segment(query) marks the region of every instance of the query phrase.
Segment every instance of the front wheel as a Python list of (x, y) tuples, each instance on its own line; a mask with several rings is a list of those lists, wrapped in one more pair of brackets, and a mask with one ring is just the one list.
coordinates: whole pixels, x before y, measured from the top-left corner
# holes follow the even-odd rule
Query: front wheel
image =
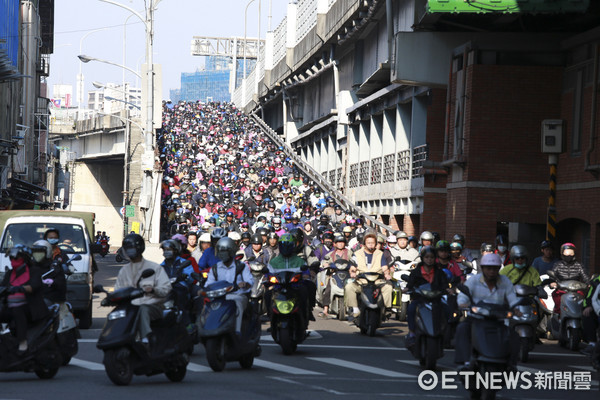
[(345, 321), (347, 316), (346, 315), (346, 309), (345, 302), (343, 297), (337, 297), (337, 301), (338, 301), (337, 305), (338, 309), (338, 320), (343, 321)]
[(115, 258), (116, 262), (120, 262), (119, 263), (125, 260), (117, 253)]
[(39, 368), (34, 371), (37, 376), (41, 379), (50, 379), (54, 377), (57, 373), (59, 369), (59, 367), (54, 367), (56, 368)]
[(439, 345), (437, 342), (436, 338), (430, 337), (425, 338), (427, 339), (422, 340), (422, 343), (425, 343), (424, 347), (422, 350), (422, 355), (425, 359), (425, 369), (430, 370), (435, 370), (437, 361), (437, 348)]
[(254, 353), (250, 353), (241, 357), (239, 361), (240, 366), (244, 369), (249, 369), (252, 367), (254, 359)]
[(406, 321), (407, 316), (408, 302), (402, 302), (400, 310), (398, 313), (397, 318), (400, 321)]
[(79, 319), (79, 329), (88, 329), (91, 327), (92, 323), (92, 302), (90, 299), (90, 303), (89, 306), (85, 310), (81, 310), (77, 312), (77, 315)]
[(293, 341), (290, 329), (279, 329), (279, 340), (282, 350), (285, 355), (290, 355), (295, 352), (297, 348), (297, 344)]
[(165, 370), (165, 374), (168, 379), (173, 382), (181, 382), (184, 378), (186, 374), (187, 370), (186, 364), (182, 366), (179, 366), (173, 369), (170, 369), (166, 371)]
[(115, 384), (121, 386), (129, 385), (133, 376), (133, 368), (131, 364), (130, 354), (129, 350), (125, 348), (114, 350), (106, 350), (104, 357), (104, 362), (105, 370), (110, 380)]
[(529, 353), (529, 339), (524, 337), (520, 339), (519, 356), (519, 358), (521, 362), (525, 363), (528, 361)]
[(579, 347), (579, 345), (581, 341), (581, 332), (579, 329), (573, 328), (568, 328), (568, 332), (567, 330), (568, 336), (567, 345), (568, 349), (572, 350), (573, 351), (577, 351)]
[(366, 316), (366, 324), (367, 322), (366, 334), (371, 337), (375, 336), (378, 325), (379, 319), (379, 317), (376, 312), (371, 311), (370, 310)]
[(216, 372), (220, 372), (224, 370), (226, 364), (225, 353), (225, 343), (223, 338), (209, 338), (206, 343), (206, 352), (207, 360), (211, 368)]

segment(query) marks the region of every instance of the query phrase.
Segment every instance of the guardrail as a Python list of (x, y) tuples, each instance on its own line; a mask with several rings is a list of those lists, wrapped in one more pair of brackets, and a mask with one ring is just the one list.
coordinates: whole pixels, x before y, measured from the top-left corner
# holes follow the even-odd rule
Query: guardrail
[(282, 147), (287, 156), (294, 161), (295, 165), (306, 175), (312, 179), (323, 192), (328, 192), (331, 197), (346, 210), (351, 210), (353, 214), (365, 220), (365, 225), (369, 226), (378, 232), (384, 233), (384, 231), (390, 234), (396, 230), (390, 226), (382, 223), (371, 216), (364, 211), (329, 183), (327, 179), (311, 167), (286, 144), (264, 121), (253, 112), (250, 116), (261, 128), (263, 132), (274, 142), (280, 147)]

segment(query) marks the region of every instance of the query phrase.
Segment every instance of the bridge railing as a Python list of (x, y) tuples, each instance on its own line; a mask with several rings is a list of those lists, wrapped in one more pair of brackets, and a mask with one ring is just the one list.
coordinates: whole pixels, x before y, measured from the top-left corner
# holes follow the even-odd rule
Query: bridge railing
[[(261, 127), (263, 132), (274, 142), (281, 147), (288, 157), (293, 160), (295, 164), (300, 170), (314, 181), (317, 186), (321, 188), (324, 192), (328, 192), (331, 197), (346, 210), (351, 210), (354, 215), (360, 217), (365, 221), (365, 225), (369, 226), (378, 232), (390, 234), (397, 230), (377, 220), (363, 210), (339, 191), (328, 181), (328, 177), (322, 175), (309, 165), (288, 146), (263, 120), (254, 113), (249, 116)], [(337, 171), (341, 178), (341, 169)]]

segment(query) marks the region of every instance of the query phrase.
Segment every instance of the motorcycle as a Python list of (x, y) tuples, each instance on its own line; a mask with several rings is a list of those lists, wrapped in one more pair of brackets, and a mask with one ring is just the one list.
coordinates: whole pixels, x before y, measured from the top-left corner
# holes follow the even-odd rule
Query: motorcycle
[(349, 271), (354, 262), (341, 259), (340, 260), (336, 260), (330, 268), (332, 269), (332, 274), (330, 278), (331, 291), (330, 312), (331, 312), (337, 315), (338, 320), (345, 321), (346, 319), (346, 310), (344, 292), (346, 284), (351, 280)]
[(138, 340), (137, 325), (139, 306), (132, 304), (132, 300), (143, 297), (144, 293), (142, 289), (138, 288), (140, 281), (153, 275), (154, 271), (150, 269), (145, 269), (135, 287), (128, 287), (119, 289), (111, 293), (106, 292), (101, 285), (94, 286), (94, 293), (106, 293), (106, 297), (102, 300), (101, 306), (114, 307), (113, 311), (108, 314), (107, 319), (97, 343), (97, 348), (104, 351), (103, 362), (107, 375), (115, 385), (127, 385), (131, 382), (133, 375), (150, 375), (165, 373), (168, 379), (174, 382), (182, 381), (186, 374), (189, 357), (193, 349), (193, 343), (182, 321), (182, 312), (175, 308), (163, 310), (163, 318), (152, 322), (152, 332), (149, 336), (149, 342), (147, 346)]
[(259, 315), (254, 313), (249, 306), (239, 312), (243, 313), (241, 330), (240, 334), (236, 332), (236, 315), (238, 311), (234, 300), (227, 299), (226, 295), (234, 290), (234, 286), (226, 281), (218, 281), (206, 287), (200, 294), (207, 302), (198, 318), (198, 332), (200, 340), (205, 346), (207, 360), (212, 370), (219, 373), (224, 369), (227, 361), (238, 361), (241, 367), (245, 369), (251, 368), (255, 358), (261, 355), (261, 348), (259, 344), (260, 336), (260, 324)]
[(252, 276), (253, 276), (253, 284), (250, 293), (250, 308), (256, 315), (261, 316), (267, 312), (266, 308), (266, 304), (264, 300), (265, 288), (263, 280), (264, 276), (268, 273), (268, 268), (264, 264), (252, 261), (250, 261), (249, 264)]
[[(21, 371), (28, 372), (32, 371), (41, 379), (50, 379), (54, 377), (58, 371), (62, 363), (62, 359), (57, 337), (57, 333), (59, 325), (59, 305), (52, 305), (50, 308), (50, 315), (46, 318), (28, 327), (27, 333), (28, 349), (24, 352), (18, 352), (18, 340), (12, 333), (8, 326), (4, 326), (0, 331), (0, 372), (14, 372)], [(7, 287), (0, 287), (0, 299), (4, 300), (9, 295)]]
[(393, 265), (394, 265), (394, 272), (392, 275), (392, 283), (393, 287), (392, 298), (392, 312), (395, 313), (397, 321), (406, 321), (408, 305), (410, 302), (410, 294), (402, 292), (406, 287), (407, 283), (402, 279), (402, 275), (409, 274), (411, 269), (414, 268), (415, 262), (411, 262), (408, 260), (402, 260), (397, 258)]
[(126, 259), (122, 248), (120, 248), (116, 251), (115, 256), (115, 261), (120, 263), (121, 262), (125, 261)]
[(109, 252), (109, 239), (111, 238), (105, 237), (104, 237), (100, 239), (99, 244), (101, 245), (101, 249), (99, 254), (104, 258)]
[[(442, 298), (446, 292), (432, 290), (431, 284), (427, 283), (419, 286), (413, 289), (414, 298), (422, 301), (417, 307), (415, 317), (415, 344), (410, 349), (414, 357), (419, 360), (420, 365), (429, 370), (434, 370), (438, 359), (444, 356), (444, 336), (447, 326), (447, 319), (443, 312), (442, 303)], [(408, 275), (402, 275), (402, 280), (408, 280)]]
[[(524, 363), (528, 361), (529, 353), (535, 346), (537, 328), (540, 318), (537, 299), (540, 291), (538, 288), (521, 284), (516, 284), (514, 288), (516, 296), (520, 299), (515, 307), (516, 312), (512, 315), (510, 322), (511, 328), (519, 335), (519, 360)], [(546, 294), (542, 289), (541, 291), (544, 295)]]
[[(57, 337), (62, 359), (62, 366), (68, 365), (72, 357), (78, 353), (78, 340), (81, 336), (77, 327), (77, 323), (73, 312), (71, 304), (65, 301), (57, 304), (59, 308), (59, 326), (57, 332)], [(62, 269), (67, 277), (72, 274), (72, 261), (77, 261), (81, 259), (81, 255), (75, 255), (62, 265)], [(42, 280), (46, 283), (52, 284), (52, 281), (56, 275), (56, 270), (53, 268), (42, 275)], [(49, 300), (45, 299), (49, 309), (54, 305)]]
[[(381, 287), (386, 283), (376, 284), (378, 280), (384, 279), (384, 275), (376, 272), (367, 272), (359, 274), (354, 281), (362, 286), (362, 291), (358, 299), (358, 304), (360, 312), (358, 326), (362, 334), (366, 334), (369, 336), (375, 336), (376, 330), (379, 328), (386, 317), (385, 308)], [(361, 279), (367, 280), (361, 284)]]
[(273, 340), (280, 345), (284, 354), (289, 355), (296, 351), (297, 345), (303, 342), (307, 336), (306, 332), (308, 325), (308, 305), (302, 306), (300, 302), (308, 300), (300, 298), (299, 287), (303, 278), (302, 272), (284, 271), (270, 275), (266, 284), (272, 287), (271, 316), (270, 324)]
[[(566, 292), (561, 295), (560, 309), (560, 314), (553, 312), (550, 322), (550, 330), (554, 339), (558, 339), (560, 345), (574, 351), (577, 350), (582, 339), (583, 334), (582, 323), (583, 301), (584, 297), (582, 293), (588, 288), (585, 283), (573, 280), (565, 280), (567, 281), (557, 282), (557, 289)], [(549, 275), (551, 279), (555, 278), (553, 273), (549, 270)]]
[[(512, 313), (503, 305), (481, 302), (474, 304), (469, 288), (461, 284), (457, 286), (460, 291), (468, 296), (472, 304), (467, 310), (467, 316), (472, 319), (471, 332), (471, 343), (472, 351), (470, 363), (472, 369), (481, 376), (486, 376), (486, 373), (502, 373), (508, 370), (510, 358), (510, 329), (506, 323), (507, 319), (512, 317)], [(494, 399), (497, 391), (489, 387), (478, 387), (475, 374), (464, 379), (469, 379), (468, 389), (471, 393), (471, 398)]]

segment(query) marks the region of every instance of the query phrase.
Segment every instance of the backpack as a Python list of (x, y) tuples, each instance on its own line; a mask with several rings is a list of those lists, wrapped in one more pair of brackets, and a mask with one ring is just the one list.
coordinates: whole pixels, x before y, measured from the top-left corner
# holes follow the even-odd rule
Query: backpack
[[(235, 260), (235, 273), (233, 285), (234, 285), (234, 290), (238, 290), (237, 279), (238, 277), (243, 271), (246, 266), (244, 263), (237, 260)], [(211, 268), (215, 281), (218, 281), (218, 274), (217, 270), (216, 265)]]

